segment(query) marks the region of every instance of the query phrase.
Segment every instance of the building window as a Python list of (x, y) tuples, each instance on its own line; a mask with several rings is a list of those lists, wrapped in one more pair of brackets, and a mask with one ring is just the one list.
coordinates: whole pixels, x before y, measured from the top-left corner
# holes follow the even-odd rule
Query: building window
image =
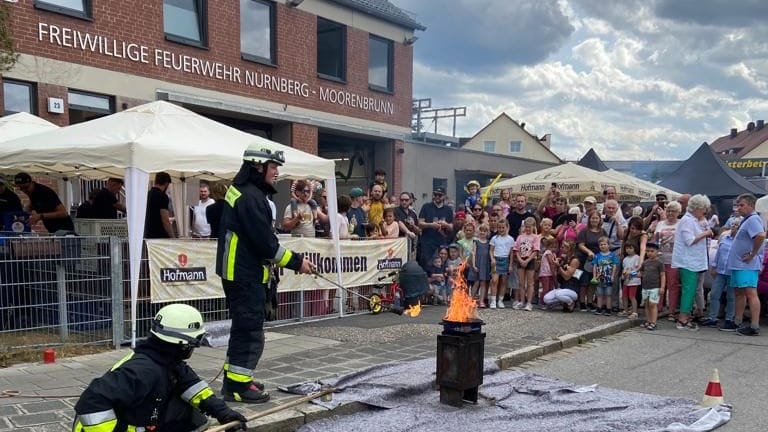
[(243, 59), (265, 63), (272, 65), (276, 64), (275, 57), (275, 3), (271, 1), (259, 0), (240, 0), (240, 24), (241, 54)]
[(517, 140), (514, 140), (509, 142), (509, 152), (512, 153), (520, 153), (522, 150), (522, 145), (521, 141)]
[(164, 30), (166, 39), (177, 42), (198, 47), (207, 47), (207, 31), (206, 0), (163, 0), (163, 7)]
[(495, 153), (496, 149), (495, 148), (496, 142), (494, 141), (484, 141), (483, 144), (483, 151), (486, 152), (491, 153)]
[(73, 90), (69, 90), (68, 95), (68, 103), (70, 124), (80, 123), (102, 117), (111, 114), (115, 112), (114, 105), (114, 98), (104, 95), (79, 91)]
[(346, 28), (344, 25), (320, 18), (318, 18), (317, 25), (317, 72), (322, 77), (344, 82), (346, 81)]
[(369, 39), (369, 85), (371, 89), (393, 92), (393, 42), (370, 34)]
[(3, 114), (7, 115), (24, 112), (36, 114), (36, 92), (35, 85), (30, 83), (5, 79), (3, 82)]
[(41, 9), (62, 14), (85, 19), (91, 19), (91, 0), (36, 0), (34, 4), (35, 8)]

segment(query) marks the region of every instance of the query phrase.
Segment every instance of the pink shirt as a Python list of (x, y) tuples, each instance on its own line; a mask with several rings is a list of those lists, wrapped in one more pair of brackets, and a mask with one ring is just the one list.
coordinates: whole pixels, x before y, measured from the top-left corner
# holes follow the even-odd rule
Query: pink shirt
[(535, 234), (520, 234), (517, 238), (514, 245), (513, 250), (519, 254), (522, 259), (525, 259), (531, 256), (536, 252), (540, 252), (540, 237)]
[(553, 252), (550, 250), (545, 250), (542, 256), (539, 273), (539, 277), (548, 277), (553, 276), (553, 274), (549, 261), (548, 257), (552, 256)]

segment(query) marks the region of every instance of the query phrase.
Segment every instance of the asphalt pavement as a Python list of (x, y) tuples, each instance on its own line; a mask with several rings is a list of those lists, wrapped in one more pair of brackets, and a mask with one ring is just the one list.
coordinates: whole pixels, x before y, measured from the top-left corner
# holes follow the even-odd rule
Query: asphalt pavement
[(733, 406), (732, 420), (717, 431), (759, 432), (768, 430), (768, 418), (765, 414), (768, 383), (768, 364), (765, 360), (768, 353), (768, 340), (767, 336), (747, 337), (703, 327), (697, 332), (676, 330), (673, 323), (660, 321), (659, 330), (652, 332), (639, 328), (541, 357), (520, 366), (528, 371), (581, 384), (596, 384), (624, 390), (701, 400), (714, 368), (718, 368), (725, 401)]

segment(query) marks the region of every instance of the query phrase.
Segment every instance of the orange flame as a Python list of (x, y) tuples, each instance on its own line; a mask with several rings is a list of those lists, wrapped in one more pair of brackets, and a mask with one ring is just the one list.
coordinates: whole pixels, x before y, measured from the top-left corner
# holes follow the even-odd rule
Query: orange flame
[(459, 267), (454, 282), (454, 286), (449, 307), (443, 319), (447, 321), (460, 322), (469, 322), (477, 318), (477, 303), (470, 294), (467, 283), (464, 277), (464, 272), (468, 264), (466, 258)]
[(421, 312), (421, 306), (419, 301), (417, 305), (413, 305), (407, 309), (403, 311), (403, 314), (412, 317), (417, 317)]

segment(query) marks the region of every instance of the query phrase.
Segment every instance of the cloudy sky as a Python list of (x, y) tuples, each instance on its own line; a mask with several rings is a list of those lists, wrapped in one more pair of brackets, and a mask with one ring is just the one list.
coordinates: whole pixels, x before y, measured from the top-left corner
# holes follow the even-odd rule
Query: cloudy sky
[[(414, 98), (432, 97), (433, 107), (467, 106), (467, 117), (457, 120), (458, 136), (470, 136), (502, 112), (527, 124), (527, 130), (536, 135), (552, 134), (554, 152), (565, 159), (578, 159), (592, 146), (604, 160), (647, 160), (686, 159), (703, 141), (712, 142), (733, 128), (744, 129), (749, 121), (768, 118), (768, 15), (767, 0), (431, 0), (390, 0), (427, 27), (426, 32), (417, 32), (414, 67)], [(438, 131), (450, 134), (450, 120), (440, 122)]]

